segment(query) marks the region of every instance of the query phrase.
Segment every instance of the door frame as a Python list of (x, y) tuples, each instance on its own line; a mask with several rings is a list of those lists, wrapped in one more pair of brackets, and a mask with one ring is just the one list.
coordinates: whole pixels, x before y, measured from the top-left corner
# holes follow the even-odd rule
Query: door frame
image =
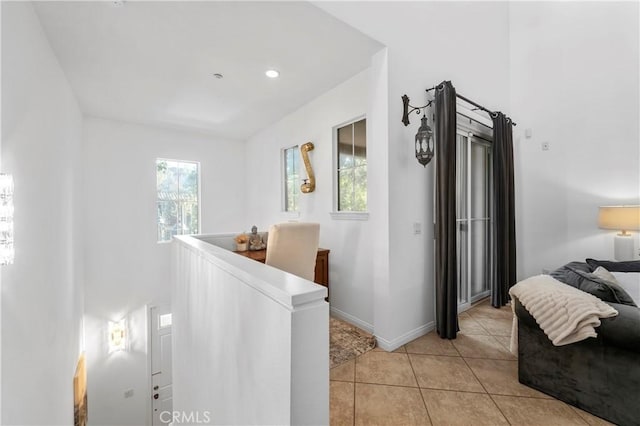
[[(476, 143), (490, 148), (493, 143), (493, 125), (492, 121), (480, 115), (476, 112), (468, 108), (459, 99), (457, 103), (456, 126), (456, 136), (462, 136), (466, 138), (466, 160), (467, 166), (466, 175), (467, 181), (465, 185), (467, 189), (467, 198), (466, 203), (467, 209), (470, 209), (471, 199), (471, 194), (468, 190), (470, 186), (471, 176), (471, 144)], [(493, 277), (492, 264), (493, 266), (492, 251), (490, 248), (489, 253), (489, 289), (482, 292), (477, 295), (472, 296), (470, 292), (470, 278), (467, 279), (467, 296), (465, 302), (457, 304), (457, 312), (460, 313), (470, 309), (473, 304), (479, 300), (491, 295)], [(493, 207), (489, 206), (489, 216), (489, 247), (491, 248), (493, 244)], [(493, 159), (492, 156), (488, 164), (490, 200), (493, 196), (493, 184), (491, 176), (491, 166)], [(472, 247), (468, 243), (467, 250), (467, 272), (471, 271), (471, 253)], [(464, 222), (471, 225), (471, 219), (467, 217)], [(460, 221), (456, 218), (456, 227)], [(460, 165), (456, 164), (456, 168)], [(471, 228), (469, 225), (469, 232)]]
[(147, 371), (147, 392), (144, 393), (147, 395), (146, 412), (146, 424), (151, 425), (153, 420), (152, 389), (153, 386), (152, 381), (152, 365), (151, 352), (152, 348), (151, 341), (152, 336), (151, 325), (151, 309), (157, 307), (158, 305), (154, 303), (145, 304), (146, 337)]

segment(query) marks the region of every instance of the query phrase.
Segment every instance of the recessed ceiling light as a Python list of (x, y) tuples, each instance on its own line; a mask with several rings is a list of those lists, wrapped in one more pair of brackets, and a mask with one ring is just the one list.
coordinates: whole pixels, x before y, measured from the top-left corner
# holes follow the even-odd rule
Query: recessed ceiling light
[(222, 79), (223, 77), (223, 75), (219, 73), (214, 73), (213, 76), (217, 79)]
[(277, 78), (280, 74), (277, 70), (273, 69), (270, 69), (265, 72), (265, 75), (270, 78)]

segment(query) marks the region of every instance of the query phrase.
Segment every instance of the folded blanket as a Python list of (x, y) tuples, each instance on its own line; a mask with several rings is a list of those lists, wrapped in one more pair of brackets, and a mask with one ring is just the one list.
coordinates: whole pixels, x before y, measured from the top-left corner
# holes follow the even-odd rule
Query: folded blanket
[[(555, 346), (561, 346), (583, 340), (589, 337), (597, 337), (595, 327), (601, 326), (600, 318), (606, 318), (618, 315), (616, 310), (596, 297), (571, 286), (564, 284), (548, 275), (540, 275), (529, 278), (518, 283), (509, 290), (510, 295), (517, 298), (526, 309), (535, 319), (538, 324)], [(517, 319), (515, 315), (515, 304), (511, 303), (514, 314), (511, 341), (511, 351), (516, 353), (517, 343)]]

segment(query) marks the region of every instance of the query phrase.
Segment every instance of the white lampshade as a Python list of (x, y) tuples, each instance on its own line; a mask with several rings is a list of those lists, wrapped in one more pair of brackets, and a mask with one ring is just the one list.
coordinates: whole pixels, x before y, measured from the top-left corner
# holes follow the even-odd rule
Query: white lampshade
[(598, 224), (599, 228), (606, 229), (623, 231), (640, 230), (640, 205), (632, 205), (630, 206), (603, 206), (599, 207), (599, 211)]

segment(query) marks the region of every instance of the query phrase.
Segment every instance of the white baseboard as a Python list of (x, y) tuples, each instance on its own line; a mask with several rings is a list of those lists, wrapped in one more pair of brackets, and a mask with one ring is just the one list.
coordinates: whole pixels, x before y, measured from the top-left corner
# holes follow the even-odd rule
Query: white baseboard
[(416, 328), (408, 332), (401, 336), (390, 341), (376, 335), (377, 345), (386, 351), (392, 351), (397, 349), (403, 345), (412, 341), (432, 331), (435, 327), (435, 322), (433, 321), (426, 324)]
[(356, 326), (374, 335), (377, 341), (377, 345), (384, 350), (390, 352), (405, 344), (410, 342), (426, 334), (435, 329), (435, 322), (433, 321), (416, 328), (408, 332), (401, 336), (390, 341), (375, 335), (373, 325), (363, 321), (352, 315), (346, 313), (336, 308), (331, 307), (330, 310), (331, 315)]
[(369, 333), (373, 334), (373, 325), (363, 321), (356, 317), (339, 310), (339, 309), (332, 307), (331, 306), (330, 311), (331, 315), (339, 319), (347, 322), (360, 328)]

